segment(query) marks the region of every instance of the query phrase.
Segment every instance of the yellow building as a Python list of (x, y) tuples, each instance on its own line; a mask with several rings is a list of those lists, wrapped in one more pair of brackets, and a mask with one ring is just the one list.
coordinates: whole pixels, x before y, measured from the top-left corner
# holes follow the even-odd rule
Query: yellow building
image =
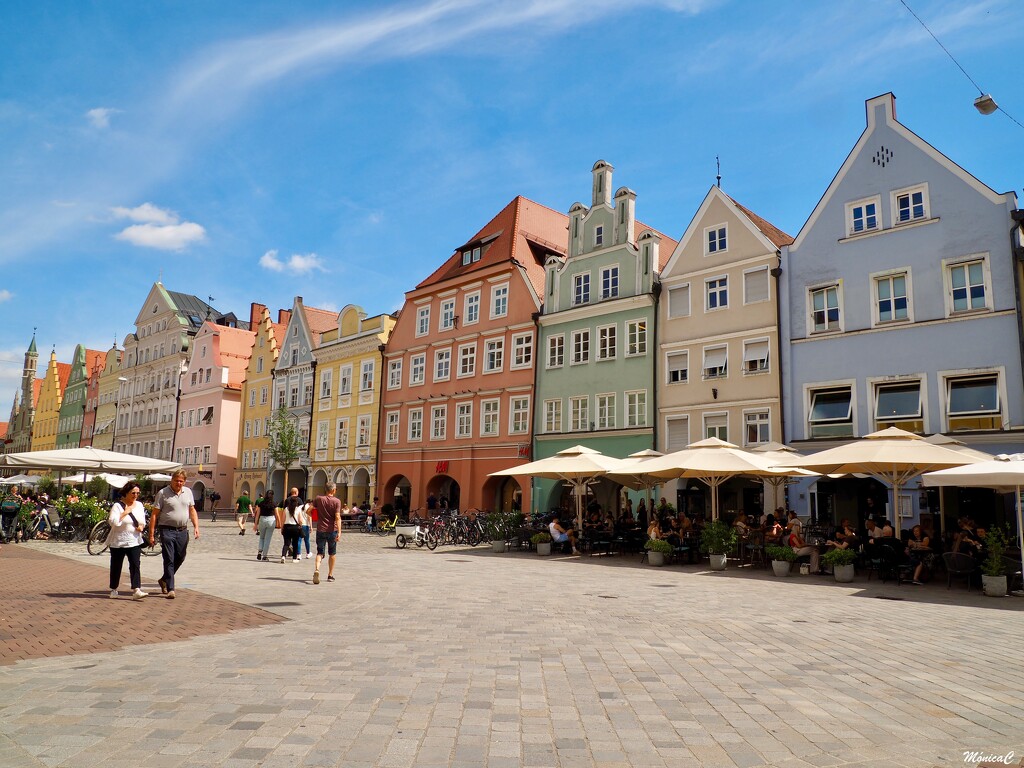
[(310, 499), (321, 493), (329, 479), (338, 484), (337, 497), (350, 504), (372, 502), (376, 491), (376, 470), (378, 423), (380, 412), (380, 395), (384, 377), (383, 350), (397, 319), (386, 313), (369, 318), (361, 307), (349, 304), (338, 314), (338, 327), (323, 333), (320, 346), (313, 350), (316, 366), (314, 408), (311, 426), (312, 457), (308, 495)]
[(71, 364), (59, 363), (54, 352), (52, 350), (36, 407), (30, 451), (34, 451), (55, 449), (58, 430), (60, 410), (64, 394), (71, 372)]
[(120, 366), (122, 351), (114, 345), (106, 352), (103, 369), (100, 374), (95, 427), (92, 442), (92, 446), (99, 449), (112, 450), (114, 442), (119, 391), (120, 387)]
[(287, 310), (278, 310), (278, 321), (274, 322), (268, 308), (262, 304), (252, 303), (249, 329), (255, 332), (255, 340), (242, 387), (242, 394), (238, 453), (234, 472), (233, 495), (230, 506), (234, 508), (234, 500), (244, 492), (254, 500), (263, 495), (267, 487), (268, 444), (267, 431), (274, 408), (272, 393), (273, 375), (291, 313)]

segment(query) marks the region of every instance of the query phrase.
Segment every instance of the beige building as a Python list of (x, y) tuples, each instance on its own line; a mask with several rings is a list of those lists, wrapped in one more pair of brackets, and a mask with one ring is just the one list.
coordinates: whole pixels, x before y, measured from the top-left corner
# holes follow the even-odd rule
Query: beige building
[[(713, 436), (747, 449), (781, 440), (781, 372), (779, 364), (777, 290), (779, 251), (793, 239), (729, 197), (718, 186), (711, 188), (679, 242), (662, 273), (658, 323), (659, 429), (658, 449), (667, 453), (682, 449), (690, 443)], [(740, 510), (759, 513), (762, 507), (761, 484), (735, 481), (720, 494), (724, 516)], [(703, 512), (704, 486), (676, 481), (664, 487), (663, 495), (693, 512)]]
[(338, 484), (337, 497), (350, 504), (371, 502), (376, 494), (376, 465), (380, 410), (380, 398), (383, 376), (383, 349), (395, 324), (395, 317), (386, 313), (369, 318), (361, 306), (348, 305), (338, 314), (337, 327), (322, 333), (320, 346), (313, 349), (316, 366), (313, 424), (313, 450), (308, 498), (322, 493), (329, 479)]
[[(273, 412), (273, 375), (291, 313), (287, 310), (279, 310), (276, 323), (266, 305), (252, 303), (249, 324), (256, 335), (242, 385), (241, 410), (237, 457), (234, 471), (233, 498), (228, 506), (233, 508), (235, 500), (243, 493), (255, 500), (264, 494), (267, 486), (268, 447), (267, 432)], [(222, 506), (227, 504), (227, 500), (222, 500)]]

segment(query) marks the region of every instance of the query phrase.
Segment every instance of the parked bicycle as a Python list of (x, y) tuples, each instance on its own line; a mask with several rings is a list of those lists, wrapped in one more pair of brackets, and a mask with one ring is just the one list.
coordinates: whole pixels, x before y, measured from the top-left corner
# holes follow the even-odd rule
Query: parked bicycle
[(378, 522), (375, 529), (376, 533), (381, 536), (386, 536), (394, 533), (396, 524), (397, 524), (399, 518), (397, 512), (389, 519), (384, 519)]

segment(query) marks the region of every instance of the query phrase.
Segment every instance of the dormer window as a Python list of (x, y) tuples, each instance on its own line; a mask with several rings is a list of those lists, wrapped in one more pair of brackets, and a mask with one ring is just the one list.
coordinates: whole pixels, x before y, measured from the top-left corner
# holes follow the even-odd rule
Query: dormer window
[(727, 226), (723, 224), (718, 226), (711, 227), (705, 230), (706, 234), (706, 254), (711, 254), (727, 251)]
[(467, 248), (462, 251), (462, 265), (464, 266), (473, 263), (479, 262), (481, 257), (481, 246), (477, 246), (472, 248)]
[(603, 245), (603, 226), (595, 226), (594, 233), (594, 243), (595, 247), (599, 247)]

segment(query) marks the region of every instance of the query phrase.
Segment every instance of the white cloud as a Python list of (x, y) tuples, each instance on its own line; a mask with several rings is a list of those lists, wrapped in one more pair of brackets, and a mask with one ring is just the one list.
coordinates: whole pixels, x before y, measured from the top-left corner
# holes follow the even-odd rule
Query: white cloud
[(6, 289), (0, 289), (0, 303), (6, 302), (11, 299), (14, 295), (12, 292)]
[(194, 242), (202, 242), (205, 238), (205, 230), (201, 225), (191, 222), (183, 222), (178, 224), (167, 225), (145, 224), (132, 225), (117, 234), (115, 238), (140, 246), (164, 250), (180, 251)]
[(267, 250), (259, 260), (260, 266), (271, 271), (280, 272), (288, 271), (303, 275), (307, 274), (313, 271), (326, 271), (319, 256), (313, 252), (306, 255), (294, 254), (285, 262), (278, 258), (278, 250)]
[(177, 214), (147, 202), (134, 208), (115, 207), (111, 209), (117, 218), (127, 219), (141, 223), (130, 225), (117, 234), (114, 238), (140, 246), (164, 250), (180, 251), (194, 242), (202, 242), (205, 238), (205, 229), (199, 224), (186, 221), (182, 222)]
[(95, 108), (87, 111), (86, 116), (89, 121), (95, 128), (104, 129), (109, 128), (111, 115), (118, 113), (122, 110), (110, 108)]

